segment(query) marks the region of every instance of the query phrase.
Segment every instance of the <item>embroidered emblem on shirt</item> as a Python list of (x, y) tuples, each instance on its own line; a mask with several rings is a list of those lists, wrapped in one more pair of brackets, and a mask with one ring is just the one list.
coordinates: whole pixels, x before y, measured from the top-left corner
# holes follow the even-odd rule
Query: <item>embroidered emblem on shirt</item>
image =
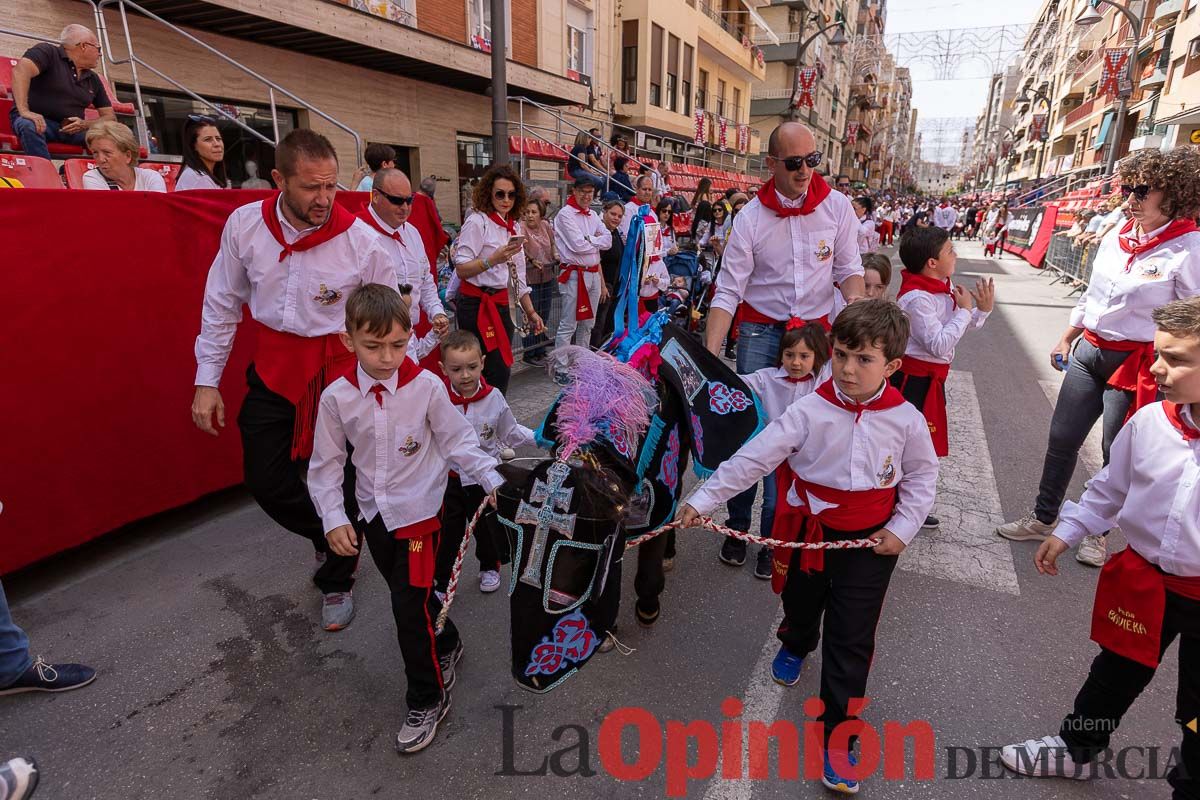
[(1159, 262), (1152, 260), (1148, 260), (1139, 265), (1140, 277), (1146, 280), (1154, 280), (1159, 278), (1162, 274)]
[(881, 471), (877, 475), (880, 488), (886, 488), (895, 480), (896, 474), (893, 464), (893, 459), (890, 454), (886, 458)]
[(403, 455), (411, 457), (417, 453), (421, 447), (420, 443), (416, 442), (410, 434), (400, 447), (399, 450)]
[(749, 407), (752, 403), (751, 399), (741, 390), (731, 389), (725, 384), (718, 382), (709, 383), (710, 409), (717, 414), (724, 415), (736, 411), (742, 411)]
[(335, 304), (343, 297), (343, 293), (334, 289), (330, 289), (323, 282), (319, 286), (318, 294), (313, 298), (317, 303), (327, 306)]
[(814, 254), (818, 261), (826, 261), (832, 257), (832, 250), (824, 239), (819, 241), (818, 246)]
[(479, 433), (479, 437), (481, 441), (486, 441), (495, 437), (495, 429), (490, 424), (485, 422), (483, 424)]

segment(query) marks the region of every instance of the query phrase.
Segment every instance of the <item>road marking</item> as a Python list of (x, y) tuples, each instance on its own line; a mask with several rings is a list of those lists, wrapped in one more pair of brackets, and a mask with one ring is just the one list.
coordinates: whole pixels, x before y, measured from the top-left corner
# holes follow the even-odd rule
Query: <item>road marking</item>
[[(1088, 475), (1095, 475), (1103, 466), (1102, 433), (1102, 424), (1095, 424), (1080, 450), (1079, 457)], [(1047, 380), (1038, 381), (1052, 408), (1056, 405), (1061, 381)]]
[(951, 371), (947, 379), (950, 455), (941, 460), (938, 489), (933, 514), (941, 520), (938, 530), (920, 532), (901, 556), (897, 565), (900, 569), (1004, 593), (1020, 595), (1010, 543), (995, 534), (995, 528), (1005, 521), (973, 377), (967, 372)]

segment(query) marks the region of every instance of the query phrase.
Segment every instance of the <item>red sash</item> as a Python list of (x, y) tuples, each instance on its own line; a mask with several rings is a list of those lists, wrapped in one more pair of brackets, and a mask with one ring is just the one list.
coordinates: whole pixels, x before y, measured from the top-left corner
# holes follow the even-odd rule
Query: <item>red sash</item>
[(774, 179), (769, 179), (759, 190), (756, 196), (761, 204), (766, 208), (774, 212), (777, 217), (791, 217), (811, 214), (829, 194), (831, 190), (820, 174), (814, 173), (811, 178), (808, 189), (801, 206), (796, 208), (787, 208), (782, 206), (776, 193)]
[(902, 392), (909, 377), (927, 377), (932, 380), (921, 411), (926, 419), (936, 454), (940, 457), (948, 456), (947, 407), (945, 388), (945, 382), (950, 368), (949, 364), (925, 361), (905, 354), (900, 370), (902, 376), (899, 388)]
[(807, 320), (797, 317), (791, 317), (786, 321), (776, 320), (765, 315), (760, 312), (747, 302), (743, 301), (739, 305), (737, 311), (737, 321), (769, 325), (785, 325), (785, 329), (797, 328), (809, 323), (816, 323), (821, 325), (827, 332), (831, 332), (831, 324), (827, 314), (815, 319)]
[(492, 293), (464, 280), (460, 285), (460, 292), (465, 296), (479, 299), (480, 303), (476, 322), (485, 353), (499, 349), (506, 366), (512, 367), (513, 357), (510, 339), (502, 321), (503, 313), (500, 309), (508, 307), (508, 296), (505, 290), (497, 290)]
[(331, 206), (329, 217), (325, 224), (291, 244), (287, 243), (283, 235), (282, 226), (277, 213), (277, 207), (279, 192), (262, 201), (261, 212), (267, 228), (282, 249), (277, 260), (281, 262), (292, 253), (307, 251), (342, 234), (354, 224), (356, 217), (336, 202)]
[[(880, 527), (890, 519), (896, 503), (896, 488), (889, 488), (854, 491), (843, 490), (802, 481), (784, 461), (775, 473), (777, 495), (772, 537), (783, 541), (795, 542), (802, 533), (805, 543), (816, 543), (824, 540), (824, 525), (839, 531), (854, 531)], [(781, 593), (786, 584), (792, 553), (791, 548), (775, 548), (773, 552), (772, 587), (776, 594)], [(825, 551), (821, 550), (801, 549), (799, 567), (804, 573), (823, 572)], [(813, 514), (808, 504), (810, 495), (833, 506)], [(788, 493), (793, 489), (805, 505), (797, 507), (788, 502)]]
[(1108, 560), (1103, 568), (1097, 586), (1092, 616), (1091, 639), (1104, 648), (1148, 667), (1156, 668), (1160, 661), (1162, 628), (1167, 591), (1200, 602), (1200, 578), (1168, 575), (1149, 562), (1130, 546)]
[(566, 284), (569, 280), (571, 271), (577, 271), (577, 303), (575, 311), (575, 321), (580, 321), (592, 319), (594, 315), (584, 278), (584, 273), (597, 273), (600, 269), (599, 265), (586, 266), (580, 265), (563, 265), (557, 280), (561, 284)]
[(1108, 380), (1107, 384), (1111, 387), (1134, 392), (1134, 401), (1131, 405), (1126, 417), (1126, 421), (1139, 409), (1156, 401), (1158, 390), (1157, 383), (1150, 370), (1156, 358), (1153, 342), (1121, 341), (1109, 340), (1090, 330), (1084, 329), (1084, 339), (1099, 349), (1120, 352), (1125, 352), (1129, 354)]

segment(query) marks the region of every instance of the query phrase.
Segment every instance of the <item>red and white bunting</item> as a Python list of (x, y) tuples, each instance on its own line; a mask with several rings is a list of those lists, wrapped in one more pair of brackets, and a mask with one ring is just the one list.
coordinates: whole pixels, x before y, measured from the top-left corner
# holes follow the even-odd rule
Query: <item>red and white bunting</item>
[(739, 125), (737, 133), (737, 150), (740, 152), (747, 152), (749, 148), (749, 125)]
[(847, 135), (846, 142), (852, 146), (857, 141), (860, 124), (858, 121), (849, 121), (847, 127)]
[(718, 144), (721, 149), (726, 149), (727, 145), (728, 120), (721, 116), (719, 123), (719, 137)]
[(797, 85), (794, 93), (795, 97), (795, 108), (807, 107), (814, 107), (814, 100), (815, 88), (818, 77), (817, 69), (812, 67), (806, 67), (799, 70), (797, 74)]
[(706, 114), (703, 108), (696, 108), (694, 116), (694, 123), (695, 127), (694, 136), (694, 143), (698, 146), (703, 146), (705, 143), (705, 124)]
[(1044, 139), (1046, 131), (1047, 114), (1033, 114), (1031, 120), (1030, 124), (1029, 137), (1031, 141), (1040, 141)]
[(1120, 90), (1121, 79), (1125, 70), (1129, 55), (1129, 50), (1122, 48), (1105, 49), (1100, 83), (1097, 93), (1101, 95), (1116, 95)]

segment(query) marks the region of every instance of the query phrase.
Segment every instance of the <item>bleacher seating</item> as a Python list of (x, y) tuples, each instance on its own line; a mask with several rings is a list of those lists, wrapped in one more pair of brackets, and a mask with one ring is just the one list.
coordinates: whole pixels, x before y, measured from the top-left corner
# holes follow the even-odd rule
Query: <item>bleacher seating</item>
[(52, 162), (38, 157), (14, 154), (0, 154), (0, 178), (8, 179), (17, 182), (24, 188), (63, 189), (63, 182)]
[[(72, 189), (83, 189), (83, 175), (95, 166), (95, 162), (90, 159), (70, 159), (64, 163), (64, 172), (67, 188)], [(170, 163), (154, 163), (142, 162), (138, 166), (156, 171), (162, 175), (168, 192), (174, 192), (176, 182), (182, 165)]]

